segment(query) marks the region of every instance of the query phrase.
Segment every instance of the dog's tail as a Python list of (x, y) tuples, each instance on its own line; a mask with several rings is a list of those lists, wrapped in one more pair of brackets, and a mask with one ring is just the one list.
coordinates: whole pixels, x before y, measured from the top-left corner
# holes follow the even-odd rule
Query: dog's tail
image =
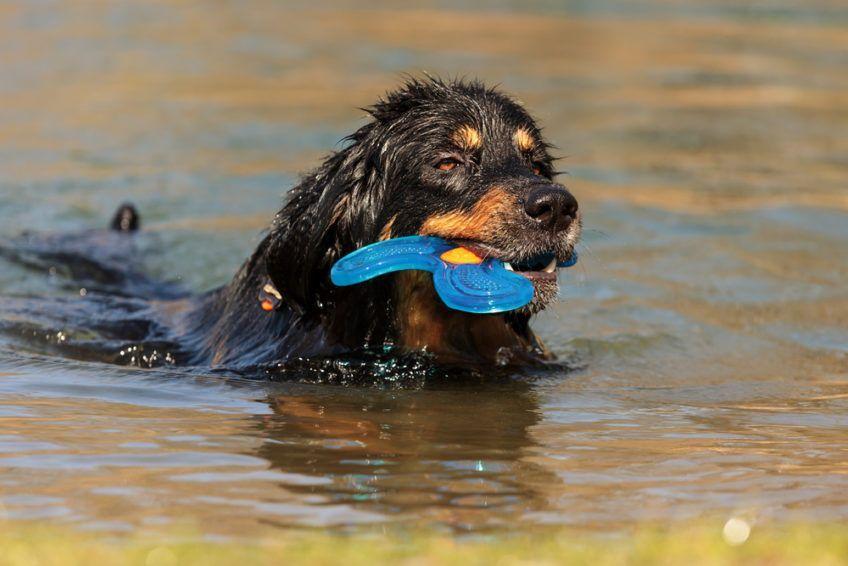
[(110, 224), (110, 228), (116, 231), (129, 233), (137, 231), (140, 227), (141, 222), (140, 217), (135, 207), (130, 203), (123, 203), (117, 210), (113, 216)]

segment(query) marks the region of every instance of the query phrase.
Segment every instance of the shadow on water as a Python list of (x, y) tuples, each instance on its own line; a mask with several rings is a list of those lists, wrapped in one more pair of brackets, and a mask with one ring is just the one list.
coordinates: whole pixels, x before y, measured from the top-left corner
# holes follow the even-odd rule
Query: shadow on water
[[(562, 482), (552, 471), (532, 461), (532, 454), (542, 448), (532, 432), (542, 419), (533, 376), (498, 378), (482, 386), (472, 380), (427, 382), (416, 388), (369, 388), (293, 382), (276, 383), (168, 369), (141, 370), (0, 352), (0, 365), (6, 377), (0, 384), (0, 419), (6, 432), (0, 436), (0, 489), (19, 484), (15, 497), (0, 490), (0, 501), (11, 518), (63, 517), (109, 530), (156, 527), (161, 517), (192, 516), (207, 532), (250, 533), (257, 524), (278, 527), (333, 527), (353, 530), (380, 525), (421, 525), (459, 532), (509, 528), (528, 514), (554, 512), (540, 487), (548, 489)], [(58, 468), (64, 470), (60, 478), (46, 483), (36, 480)], [(21, 413), (13, 399), (22, 395), (31, 400)], [(99, 524), (98, 517), (109, 517), (109, 523)]]
[(544, 510), (544, 499), (530, 486), (557, 481), (554, 475), (524, 460), (528, 448), (534, 444), (528, 431), (539, 422), (539, 408), (529, 384), (517, 382), (481, 390), (461, 387), (410, 391), (337, 390), (322, 388), (268, 396), (268, 402), (274, 413), (257, 418), (257, 430), (266, 440), (256, 454), (270, 462), (273, 468), (288, 474), (325, 478), (328, 483), (288, 487), (304, 497), (315, 496), (327, 505), (346, 505), (356, 510), (393, 516), (400, 521), (436, 522), (458, 529), (511, 524), (529, 510)]

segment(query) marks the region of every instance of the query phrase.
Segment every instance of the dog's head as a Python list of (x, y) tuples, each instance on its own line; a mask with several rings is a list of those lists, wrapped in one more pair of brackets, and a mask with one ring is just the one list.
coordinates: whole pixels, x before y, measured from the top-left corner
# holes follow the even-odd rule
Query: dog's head
[(376, 240), (416, 234), (439, 236), (463, 245), (486, 257), (496, 257), (532, 281), (537, 294), (526, 312), (540, 311), (557, 296), (556, 262), (569, 259), (579, 238), (581, 221), (577, 201), (563, 185), (554, 182), (553, 161), (539, 127), (523, 107), (505, 95), (476, 82), (429, 80), (412, 80), (368, 109), (373, 119), (348, 138), (348, 146), (330, 157), (295, 189), (287, 206), (278, 214), (276, 230), (281, 233), (275, 254), (285, 264), (268, 272), (302, 308), (332, 304), (335, 291), (328, 280), (329, 269), (339, 257)]

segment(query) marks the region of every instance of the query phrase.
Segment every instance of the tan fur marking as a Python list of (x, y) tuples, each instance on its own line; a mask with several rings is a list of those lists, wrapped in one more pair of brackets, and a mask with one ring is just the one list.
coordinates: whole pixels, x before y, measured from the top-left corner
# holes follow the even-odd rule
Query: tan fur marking
[(499, 188), (493, 188), (469, 211), (455, 211), (431, 217), (426, 220), (419, 231), (421, 235), (429, 235), (452, 239), (487, 240), (489, 235), (497, 228), (497, 221), (498, 217), (506, 214), (512, 208), (516, 206), (514, 199), (505, 191)]
[(396, 289), (397, 294), (396, 298), (399, 304), (397, 325), (398, 325), (400, 344), (411, 349), (428, 349), (432, 351), (443, 351), (447, 349), (445, 345), (446, 318), (442, 312), (444, 310), (435, 294), (429, 274), (419, 271), (403, 271), (396, 276), (397, 285)]
[(440, 360), (448, 362), (484, 361), (490, 364), (498, 359), (501, 348), (506, 348), (518, 355), (529, 352), (536, 337), (531, 333), (526, 337), (519, 336), (511, 329), (502, 316), (482, 316), (448, 309), (437, 296), (429, 273), (418, 271), (404, 271), (396, 275), (395, 297), (398, 305), (396, 322), (398, 333), (396, 345), (411, 350), (425, 350), (438, 356)]
[(395, 220), (397, 216), (393, 216), (386, 224), (381, 231), (379, 237), (380, 241), (386, 240), (391, 238), (392, 234), (392, 227)]
[(527, 152), (533, 149), (535, 145), (535, 141), (531, 133), (524, 128), (518, 128), (514, 134), (513, 139), (516, 146), (521, 152)]
[(451, 140), (464, 150), (474, 150), (479, 149), (482, 145), (482, 134), (475, 128), (468, 125), (462, 125), (453, 135)]

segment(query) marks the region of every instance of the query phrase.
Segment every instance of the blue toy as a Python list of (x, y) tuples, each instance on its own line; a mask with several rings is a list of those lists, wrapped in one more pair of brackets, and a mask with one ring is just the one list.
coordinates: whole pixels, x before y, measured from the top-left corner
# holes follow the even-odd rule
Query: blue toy
[[(338, 286), (354, 285), (387, 273), (405, 270), (422, 270), (431, 272), (437, 294), (447, 306), (453, 309), (478, 314), (503, 312), (521, 308), (532, 300), (535, 288), (529, 279), (505, 268), (501, 260), (494, 258), (482, 259), (470, 250), (436, 237), (424, 236), (408, 236), (372, 243), (339, 259), (331, 269), (331, 281)], [(559, 267), (570, 267), (576, 263), (577, 255), (575, 251), (569, 260), (558, 264)]]

